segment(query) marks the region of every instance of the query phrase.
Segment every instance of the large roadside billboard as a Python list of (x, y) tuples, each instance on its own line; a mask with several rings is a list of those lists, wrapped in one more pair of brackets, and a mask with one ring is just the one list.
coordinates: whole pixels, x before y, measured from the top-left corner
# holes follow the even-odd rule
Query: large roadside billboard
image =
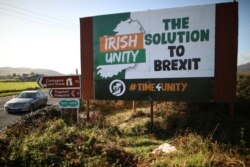
[[(88, 38), (92, 42), (92, 46), (83, 40), (85, 37), (80, 37), (85, 44), (82, 48), (82, 62), (85, 60), (84, 54), (89, 58), (89, 53), (91, 53), (93, 58), (92, 63), (93, 72), (94, 98), (97, 99), (149, 100), (184, 101), (211, 101), (214, 97), (214, 86), (216, 59), (216, 11), (219, 6), (214, 3), (209, 5), (204, 5), (169, 9), (151, 10), (139, 12), (133, 12), (96, 16), (84, 19), (91, 29), (90, 31), (86, 25), (87, 29), (82, 30), (82, 34), (93, 36)], [(85, 71), (90, 69), (84, 67), (83, 73), (90, 74)], [(84, 51), (90, 51), (86, 55)], [(83, 21), (80, 26), (84, 26)], [(83, 50), (84, 46), (88, 50)], [(87, 81), (92, 77), (87, 77)], [(85, 65), (89, 66), (86, 61)], [(88, 46), (93, 48), (88, 49)]]

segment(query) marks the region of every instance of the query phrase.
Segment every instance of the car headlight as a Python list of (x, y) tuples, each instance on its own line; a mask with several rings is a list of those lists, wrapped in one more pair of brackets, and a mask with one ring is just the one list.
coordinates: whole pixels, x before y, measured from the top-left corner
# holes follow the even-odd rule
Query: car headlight
[(7, 111), (10, 105), (7, 103), (5, 104), (4, 105), (4, 110)]
[(9, 104), (7, 102), (5, 105), (4, 103), (4, 108), (9, 107)]

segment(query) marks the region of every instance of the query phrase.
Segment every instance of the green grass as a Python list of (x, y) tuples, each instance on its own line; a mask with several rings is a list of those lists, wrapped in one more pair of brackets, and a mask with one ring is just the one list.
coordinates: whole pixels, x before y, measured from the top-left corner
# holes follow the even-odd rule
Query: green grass
[[(133, 136), (129, 136), (125, 135), (127, 136), (122, 136), (124, 137), (119, 140), (120, 144), (125, 150), (126, 151), (131, 153), (137, 157), (148, 157), (153, 150), (164, 142), (163, 140), (155, 139), (152, 136), (148, 135), (143, 135), (137, 136), (139, 135)], [(127, 144), (124, 144), (125, 143)]]
[[(110, 123), (113, 127), (117, 127), (121, 132), (121, 137), (116, 137), (116, 145), (123, 148), (126, 151), (134, 155), (140, 160), (137, 165), (142, 167), (147, 166), (159, 167), (172, 166), (240, 166), (249, 165), (248, 160), (250, 151), (249, 147), (250, 143), (249, 139), (250, 133), (249, 121), (239, 112), (232, 120), (226, 112), (227, 108), (225, 105), (211, 104), (207, 104), (199, 105), (183, 103), (169, 103), (165, 104), (160, 102), (155, 104), (154, 109), (155, 110), (154, 115), (155, 117), (154, 128), (151, 132), (151, 127), (149, 113), (149, 108), (137, 108), (137, 113), (127, 109), (117, 112), (109, 112), (105, 117), (106, 121)], [(157, 155), (151, 155), (152, 150), (164, 143), (169, 143), (177, 148), (178, 151), (167, 155), (163, 154)]]
[(0, 97), (11, 95), (13, 95), (19, 93), (20, 91), (32, 89), (37, 89), (39, 88), (37, 83), (35, 82), (0, 82)]
[(0, 82), (16, 82), (18, 80), (14, 79), (0, 79)]

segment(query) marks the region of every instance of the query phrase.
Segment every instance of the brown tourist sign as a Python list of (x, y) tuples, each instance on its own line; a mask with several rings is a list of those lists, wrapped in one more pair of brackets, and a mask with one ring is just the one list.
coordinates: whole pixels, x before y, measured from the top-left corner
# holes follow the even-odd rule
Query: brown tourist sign
[(80, 98), (80, 89), (52, 89), (49, 91), (49, 95), (53, 98)]
[(40, 87), (43, 88), (73, 88), (80, 87), (80, 77), (77, 75), (73, 75), (69, 76), (47, 76), (39, 77), (37, 82)]

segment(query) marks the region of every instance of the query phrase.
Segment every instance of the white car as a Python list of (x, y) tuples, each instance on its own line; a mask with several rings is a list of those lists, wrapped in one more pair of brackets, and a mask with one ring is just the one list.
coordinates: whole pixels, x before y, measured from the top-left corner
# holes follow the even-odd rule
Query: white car
[(47, 95), (42, 92), (35, 90), (32, 90), (28, 91), (24, 91), (19, 94), (12, 99), (6, 102), (4, 106), (4, 110), (9, 113), (14, 112), (24, 112), (33, 111), (36, 109), (47, 105), (47, 101), (48, 99)]

